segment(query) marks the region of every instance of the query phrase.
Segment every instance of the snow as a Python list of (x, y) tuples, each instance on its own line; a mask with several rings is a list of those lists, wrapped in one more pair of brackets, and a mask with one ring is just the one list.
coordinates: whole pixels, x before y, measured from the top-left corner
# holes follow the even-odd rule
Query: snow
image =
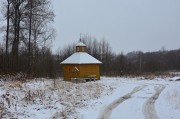
[[(77, 52), (73, 54), (62, 62), (59, 64), (102, 64), (102, 62), (101, 62), (87, 53), (85, 52)], [(81, 42), (80, 42), (75, 46), (87, 46)]]
[(84, 43), (80, 42), (75, 46), (86, 46)]
[(72, 55), (62, 62), (60, 63), (63, 64), (99, 64), (103, 63), (99, 61), (87, 53), (85, 52), (77, 52), (73, 54)]
[(178, 82), (173, 82), (172, 84), (171, 82), (161, 94), (159, 98), (156, 103), (156, 110), (158, 111), (160, 119), (180, 119), (180, 112), (179, 114), (180, 110), (180, 83)]
[[(170, 91), (169, 87), (170, 87), (174, 90), (176, 90), (175, 92), (180, 92), (180, 88), (177, 90), (178, 88), (176, 87), (180, 87), (180, 85), (180, 83), (176, 84), (177, 86), (173, 87), (174, 83), (169, 82), (167, 77), (167, 79), (165, 79), (157, 78), (153, 80), (138, 80), (141, 79), (143, 78), (117, 78), (115, 82), (117, 86), (114, 90), (112, 94), (107, 96), (107, 95), (103, 96), (99, 99), (95, 101), (89, 102), (89, 106), (90, 105), (88, 109), (79, 109), (81, 119), (100, 119), (99, 115), (101, 115), (105, 107), (106, 107), (119, 97), (121, 97), (131, 91), (134, 87), (139, 86), (146, 86), (142, 90), (132, 95), (131, 98), (123, 102), (113, 110), (111, 114), (110, 119), (119, 119), (119, 117), (123, 118), (124, 119), (133, 119), (131, 118), (138, 119), (145, 119), (144, 110), (144, 106), (146, 103), (147, 99), (149, 99), (155, 92), (155, 87), (162, 85), (166, 86), (165, 91), (164, 90), (162, 94), (161, 93), (155, 104), (156, 113), (160, 119), (168, 119), (172, 118), (175, 119), (179, 119), (180, 117), (180, 101), (179, 103), (180, 97), (180, 93), (176, 94), (176, 96), (173, 96), (175, 100), (168, 100), (173, 98), (170, 97), (172, 96), (167, 96), (167, 91), (167, 90)], [(104, 81), (105, 79), (108, 83), (108, 80), (115, 80), (111, 78), (103, 78)], [(173, 95), (174, 93), (173, 94), (171, 90), (169, 94)], [(175, 103), (176, 104), (171, 104), (173, 103)], [(165, 93), (166, 95), (163, 95)]]
[[(108, 84), (112, 85), (114, 83), (114, 86), (118, 87), (122, 87), (117, 89), (110, 95), (106, 95), (99, 99), (94, 101), (93, 99), (92, 103), (91, 101), (89, 105), (90, 105), (93, 107), (88, 110), (86, 109), (80, 109), (79, 113), (80, 112), (83, 112), (81, 116), (82, 117), (85, 119), (95, 119), (99, 117), (99, 114), (101, 114), (103, 110), (101, 109), (103, 109), (108, 105), (114, 100), (118, 99), (120, 95), (121, 96), (122, 96), (127, 93), (135, 87), (137, 85), (131, 84), (128, 86), (124, 85), (120, 83), (121, 81), (118, 81), (119, 83), (117, 83), (117, 81), (118, 80), (114, 80), (115, 82), (110, 82), (107, 80), (105, 80), (106, 84), (110, 83)], [(92, 116), (89, 116), (90, 115)]]
[[(180, 119), (180, 82), (169, 81), (170, 77), (164, 78), (155, 78), (152, 80), (146, 80), (142, 77), (137, 77), (133, 78), (129, 77), (101, 77), (100, 81), (81, 83), (77, 84), (69, 82), (62, 81), (62, 79), (56, 79), (54, 88), (54, 80), (50, 79), (44, 79), (42, 78), (30, 80), (24, 82), (15, 80), (8, 80), (6, 81), (0, 80), (0, 101), (1, 115), (4, 109), (3, 118), (33, 119), (37, 119), (41, 118), (46, 119), (64, 119), (62, 118), (73, 119), (75, 118), (80, 119), (100, 119), (106, 110), (107, 107), (118, 100), (123, 100), (117, 104), (117, 106), (113, 107), (109, 115), (110, 119), (119, 119), (120, 117), (124, 119), (144, 119), (148, 118), (146, 112), (145, 108), (149, 108), (149, 110), (154, 110), (159, 119)], [(164, 86), (164, 90), (159, 91), (159, 95), (155, 98), (158, 88)], [(147, 107), (148, 101), (152, 101), (152, 108)], [(137, 88), (139, 88), (139, 90), (132, 91)], [(125, 95), (130, 94), (129, 98)], [(149, 100), (153, 97), (154, 100)], [(125, 96), (125, 98), (121, 98)]]
[(180, 79), (180, 77), (174, 76), (176, 77), (170, 78), (170, 81), (179, 81)]
[[(151, 89), (153, 89), (151, 85), (150, 87), (146, 87), (142, 92), (139, 92), (133, 95), (132, 98), (126, 101), (119, 106), (115, 109), (114, 110), (111, 117), (113, 119), (117, 119), (115, 118), (120, 117), (124, 119), (126, 118), (129, 119), (133, 119), (135, 117), (138, 119), (142, 119), (144, 116), (142, 112), (143, 108), (143, 105), (149, 96), (150, 97), (154, 92), (155, 91)], [(151, 93), (147, 93), (147, 91), (149, 92)]]

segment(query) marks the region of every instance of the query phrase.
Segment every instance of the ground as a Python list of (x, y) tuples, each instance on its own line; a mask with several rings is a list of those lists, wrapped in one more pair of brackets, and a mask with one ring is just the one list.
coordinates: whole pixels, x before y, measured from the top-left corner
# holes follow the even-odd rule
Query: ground
[(101, 77), (101, 80), (99, 81), (84, 83), (77, 84), (63, 81), (60, 79), (52, 80), (54, 79), (44, 79), (42, 78), (25, 81), (17, 81), (16, 78), (9, 80), (1, 77), (0, 84), (0, 118), (7, 118), (30, 119), (37, 119), (41, 118), (46, 119), (66, 119), (64, 118), (73, 119), (120, 119), (118, 118), (127, 119), (180, 119), (180, 81), (170, 81), (171, 77), (155, 77), (150, 79), (142, 77), (113, 77)]

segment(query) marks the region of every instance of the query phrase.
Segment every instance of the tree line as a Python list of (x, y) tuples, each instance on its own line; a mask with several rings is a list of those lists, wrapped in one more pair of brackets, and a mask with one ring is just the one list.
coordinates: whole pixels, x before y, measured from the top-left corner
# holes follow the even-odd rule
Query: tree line
[[(101, 66), (101, 75), (112, 76), (131, 75), (131, 74), (135, 75), (139, 75), (147, 73), (158, 73), (171, 70), (180, 70), (180, 49), (168, 51), (164, 50), (162, 50), (154, 52), (148, 52), (144, 53), (140, 51), (136, 51), (125, 54), (122, 53), (122, 52), (118, 54), (113, 52), (111, 47), (109, 43), (104, 39), (103, 39), (99, 41), (95, 38), (88, 35), (83, 36), (81, 41), (87, 45), (87, 52), (99, 60), (103, 63)], [(69, 45), (58, 51), (57, 55), (58, 55), (60, 63), (62, 61), (74, 53), (75, 49), (75, 43)]]
[[(0, 74), (7, 74), (16, 73), (20, 72), (29, 74), (33, 76), (40, 77), (53, 77), (62, 76), (62, 68), (60, 62), (64, 60), (75, 52), (75, 43), (70, 44), (58, 50), (56, 54), (51, 53), (51, 44), (55, 36), (55, 31), (52, 24), (53, 24), (55, 15), (54, 14), (51, 3), (51, 0), (1, 0), (0, 2), (1, 10), (0, 8), (3, 18), (0, 22), (4, 25), (0, 29), (0, 35), (3, 35), (3, 42), (0, 43)], [(96, 38), (89, 35), (84, 35), (81, 39), (87, 46), (87, 52), (102, 62), (101, 69), (101, 75), (114, 76), (134, 74), (138, 74), (150, 72), (152, 73), (165, 71), (170, 70), (180, 70), (180, 49), (168, 51), (164, 50), (159, 51), (155, 52), (147, 52), (145, 53), (140, 51), (132, 52), (127, 54), (119, 53), (114, 53), (108, 41), (103, 38), (103, 39), (99, 41)]]
[(0, 22), (4, 25), (0, 29), (3, 36), (3, 41), (0, 46), (0, 73), (12, 73), (23, 72), (25, 73), (39, 75), (39, 76), (48, 75), (52, 66), (52, 55), (51, 50), (49, 45), (55, 37), (55, 31), (52, 25), (55, 16), (51, 4), (52, 0), (0, 0), (1, 12), (3, 18)]

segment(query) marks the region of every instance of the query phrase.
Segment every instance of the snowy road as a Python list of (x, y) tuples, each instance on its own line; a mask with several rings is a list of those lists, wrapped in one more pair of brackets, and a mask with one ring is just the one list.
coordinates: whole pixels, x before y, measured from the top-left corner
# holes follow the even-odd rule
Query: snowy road
[(98, 119), (116, 119), (119, 117), (120, 117), (124, 119), (136, 118), (147, 119), (159, 119), (155, 109), (155, 102), (158, 98), (161, 92), (164, 90), (165, 86), (161, 84), (149, 84), (145, 85), (140, 85), (135, 87), (131, 92), (124, 95), (125, 96), (118, 97), (120, 98), (114, 101), (103, 109), (104, 111), (99, 115)]
[(145, 119), (159, 119), (158, 115), (156, 113), (155, 106), (155, 102), (158, 98), (161, 92), (164, 90), (165, 86), (163, 85), (159, 85), (161, 86), (155, 86), (156, 93), (147, 100), (145, 104), (144, 102), (144, 110), (143, 108)]
[(130, 98), (131, 98), (132, 95), (137, 92), (143, 89), (145, 86), (140, 86), (142, 87), (138, 86), (134, 88), (131, 92), (127, 94), (122, 97), (121, 97), (113, 102), (113, 103), (106, 107), (102, 114), (103, 115), (99, 115), (101, 116), (97, 119), (109, 119), (111, 115), (111, 113), (113, 110), (114, 109), (123, 102)]
[(61, 118), (74, 119), (74, 118), (79, 119), (129, 119), (180, 119), (180, 81), (170, 81), (171, 77), (159, 77), (149, 80), (142, 77), (102, 77), (101, 80), (94, 82), (80, 83), (74, 84), (76, 83), (66, 82), (61, 80), (56, 80), (56, 86), (54, 89), (54, 80), (50, 79), (46, 79), (40, 78), (39, 79), (27, 80), (26, 82), (14, 81), (6, 81), (0, 80), (0, 98), (1, 116), (6, 119), (10, 118), (27, 119), (38, 119), (42, 118), (47, 119), (57, 119)]

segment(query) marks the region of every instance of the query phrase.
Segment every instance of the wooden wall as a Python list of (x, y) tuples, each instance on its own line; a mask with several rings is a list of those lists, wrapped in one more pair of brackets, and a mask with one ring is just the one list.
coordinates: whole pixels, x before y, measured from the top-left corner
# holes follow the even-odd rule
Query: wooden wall
[(88, 77), (90, 75), (96, 75), (96, 77), (99, 81), (100, 79), (100, 65), (98, 64), (87, 64), (85, 65), (81, 65), (79, 66), (80, 70), (80, 75), (79, 73), (80, 78)]
[(63, 74), (64, 80), (71, 80), (71, 78), (78, 78), (79, 76), (79, 72), (75, 73), (77, 72), (73, 72), (74, 67), (77, 67), (79, 70), (79, 65), (72, 65), (66, 64), (68, 65), (63, 65)]
[[(71, 80), (71, 78), (84, 78), (89, 76), (90, 75), (96, 75), (96, 77), (99, 81), (100, 79), (100, 65), (98, 64), (82, 64), (78, 65), (72, 64), (67, 64), (65, 65), (64, 63), (63, 68), (63, 72), (64, 80)], [(74, 67), (76, 67), (80, 70), (78, 71), (74, 71)]]

